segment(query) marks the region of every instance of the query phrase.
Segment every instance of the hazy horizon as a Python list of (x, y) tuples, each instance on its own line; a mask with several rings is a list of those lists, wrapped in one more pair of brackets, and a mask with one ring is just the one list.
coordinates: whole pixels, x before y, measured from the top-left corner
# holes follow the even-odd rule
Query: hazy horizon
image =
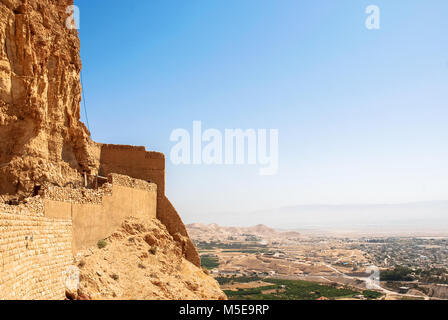
[(305, 231), (323, 231), (356, 232), (393, 234), (414, 233), (412, 234), (424, 233), (428, 234), (435, 233), (443, 233), (448, 235), (448, 201), (429, 201), (398, 204), (348, 205), (316, 205), (294, 206), (235, 215), (231, 214), (224, 214), (210, 216), (202, 221), (186, 221), (187, 224), (195, 223), (214, 224), (230, 227), (248, 227), (263, 224), (269, 227), (277, 229)]

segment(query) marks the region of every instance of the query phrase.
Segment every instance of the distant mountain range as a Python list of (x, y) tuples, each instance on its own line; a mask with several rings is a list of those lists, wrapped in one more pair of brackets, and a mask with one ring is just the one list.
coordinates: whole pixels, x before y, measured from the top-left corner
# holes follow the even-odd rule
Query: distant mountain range
[(230, 227), (220, 226), (215, 223), (207, 225), (199, 223), (195, 223), (187, 225), (188, 229), (198, 229), (203, 230), (212, 231), (216, 233), (237, 233), (244, 234), (242, 233), (253, 234), (272, 234), (276, 232), (275, 230), (268, 227), (264, 225), (260, 224), (250, 227)]
[(209, 219), (226, 226), (230, 221), (234, 224), (245, 226), (257, 223), (268, 225), (273, 228), (302, 231), (307, 230), (348, 230), (359, 231), (364, 230), (392, 232), (391, 231), (420, 233), (437, 232), (448, 233), (448, 201), (433, 201), (429, 202), (420, 202), (397, 204), (353, 205), (302, 205), (269, 210), (265, 210), (244, 214), (229, 214), (215, 215)]
[(263, 239), (282, 238), (299, 238), (300, 234), (297, 232), (287, 232), (273, 229), (261, 224), (249, 227), (231, 227), (221, 226), (215, 223), (206, 225), (207, 224), (196, 223), (186, 225), (190, 237), (196, 240), (204, 240), (209, 241), (213, 239), (218, 240), (226, 240), (230, 237), (236, 238), (250, 236), (250, 235), (257, 236)]

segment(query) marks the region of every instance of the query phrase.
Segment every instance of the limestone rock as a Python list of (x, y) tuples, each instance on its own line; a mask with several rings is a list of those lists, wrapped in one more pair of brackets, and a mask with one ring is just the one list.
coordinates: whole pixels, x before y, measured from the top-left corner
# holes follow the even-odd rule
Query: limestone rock
[(78, 259), (83, 262), (80, 266), (81, 279), (80, 290), (86, 295), (94, 299), (127, 299), (136, 300), (171, 299), (175, 300), (192, 299), (227, 299), (215, 280), (183, 257), (181, 253), (183, 249), (181, 244), (172, 237), (165, 227), (159, 220), (143, 221), (134, 218), (130, 218), (123, 223), (122, 227), (106, 240), (108, 244), (104, 249), (95, 248), (92, 254), (87, 256), (79, 255)]
[(96, 144), (90, 140), (89, 132), (80, 120), (81, 87), (80, 82), (81, 61), (79, 52), (80, 44), (77, 31), (66, 28), (67, 6), (74, 4), (72, 0), (1, 0), (0, 6), (0, 194), (31, 193), (35, 183), (47, 181), (62, 185), (70, 181), (80, 180), (82, 171), (90, 172), (96, 166), (95, 153)]

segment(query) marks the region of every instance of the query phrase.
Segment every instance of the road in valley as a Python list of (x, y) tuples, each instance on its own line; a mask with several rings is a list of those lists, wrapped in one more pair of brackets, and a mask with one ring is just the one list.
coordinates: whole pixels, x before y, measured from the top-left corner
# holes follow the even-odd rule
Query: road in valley
[[(424, 298), (425, 300), (429, 300), (429, 297), (425, 296), (414, 295), (408, 294), (403, 294), (392, 291), (384, 288), (377, 284), (372, 284), (374, 288), (372, 288), (372, 289), (380, 291), (386, 294), (413, 298)], [(345, 278), (353, 280), (360, 280), (366, 282), (366, 286), (367, 284), (368, 278), (362, 277), (356, 277), (347, 275), (344, 273), (338, 270), (332, 266), (327, 264), (321, 264), (323, 265)]]

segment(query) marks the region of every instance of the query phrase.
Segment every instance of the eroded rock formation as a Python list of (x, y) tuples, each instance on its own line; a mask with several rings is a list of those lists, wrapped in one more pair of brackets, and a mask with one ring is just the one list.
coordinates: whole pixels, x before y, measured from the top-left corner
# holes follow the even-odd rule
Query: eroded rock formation
[(63, 185), (68, 182), (81, 181), (81, 173), (94, 171), (97, 164), (94, 156), (96, 145), (90, 140), (88, 131), (80, 119), (81, 86), (80, 81), (81, 61), (79, 52), (80, 44), (77, 31), (66, 28), (66, 19), (70, 16), (66, 12), (67, 6), (73, 4), (73, 0), (0, 0), (0, 194), (10, 194), (31, 193), (36, 183), (47, 181)]

